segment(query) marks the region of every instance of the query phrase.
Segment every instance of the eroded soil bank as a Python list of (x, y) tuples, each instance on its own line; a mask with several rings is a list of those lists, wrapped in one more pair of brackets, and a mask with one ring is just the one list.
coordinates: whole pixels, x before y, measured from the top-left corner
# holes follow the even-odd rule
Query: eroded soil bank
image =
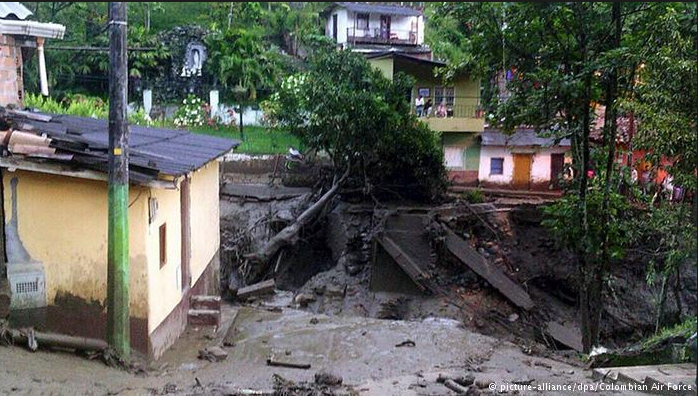
[[(277, 288), (293, 292), (296, 307), (321, 314), (392, 319), (421, 320), (428, 318), (450, 318), (458, 321), (471, 330), (513, 341), (538, 341), (553, 351), (566, 348), (543, 334), (547, 323), (553, 320), (578, 333), (576, 266), (572, 254), (563, 246), (557, 246), (546, 229), (540, 224), (542, 216), (538, 205), (510, 198), (475, 206), (480, 213), (476, 214), (463, 203), (456, 202), (435, 208), (375, 207), (343, 203), (336, 204), (328, 215), (303, 233), (296, 245), (285, 250), (277, 263), (275, 277)], [(381, 281), (377, 288), (372, 268), (382, 257), (376, 251), (374, 241), (386, 216), (397, 213), (425, 213), (440, 212), (440, 221), (452, 229), (474, 249), (523, 288), (535, 303), (535, 308), (528, 312), (520, 309), (464, 264), (444, 253), (437, 243), (431, 244), (429, 271), (440, 292), (427, 295), (400, 279)], [(625, 258), (611, 269), (602, 322), (602, 340), (605, 347), (620, 347), (642, 339), (653, 331), (655, 306), (659, 287), (646, 281), (648, 260), (629, 249)], [(269, 228), (257, 227), (251, 250), (264, 241), (265, 235), (273, 235), (274, 229), (288, 223), (308, 205), (308, 195), (276, 201), (256, 202), (230, 196), (221, 203), (223, 235), (236, 235), (268, 219)], [(696, 266), (687, 265), (681, 269), (681, 283), (667, 297), (665, 319), (668, 324), (678, 319), (679, 315), (696, 315)], [(229, 273), (238, 263), (240, 245), (224, 245), (223, 256)]]

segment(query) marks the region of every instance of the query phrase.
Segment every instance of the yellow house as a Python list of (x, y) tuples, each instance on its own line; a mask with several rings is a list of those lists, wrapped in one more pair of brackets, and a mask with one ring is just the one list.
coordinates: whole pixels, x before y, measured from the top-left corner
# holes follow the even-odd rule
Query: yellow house
[(404, 73), (415, 78), (415, 83), (409, 95), (414, 110), (417, 98), (422, 97), (425, 103), (431, 100), (432, 106), (428, 114), (422, 114), (421, 119), (429, 125), (431, 129), (442, 132), (442, 136), (446, 165), (450, 179), (457, 184), (477, 184), (479, 161), (479, 144), (478, 137), (484, 128), (484, 120), (480, 105), (480, 81), (465, 74), (459, 74), (447, 82), (435, 76), (436, 69), (447, 65), (445, 63), (394, 51), (387, 51), (382, 53), (367, 55), (368, 61), (391, 80), (396, 73)]
[[(108, 193), (106, 167), (108, 134), (106, 121), (61, 115), (49, 116), (5, 109), (0, 134), (9, 153), (0, 159), (5, 220), (5, 246), (8, 260), (7, 270), (13, 293), (10, 320), (17, 325), (31, 325), (46, 330), (88, 337), (106, 338), (107, 242)], [(130, 131), (130, 178), (129, 227), (131, 344), (133, 349), (148, 357), (157, 359), (177, 338), (186, 326), (190, 297), (196, 295), (218, 294), (219, 248), (219, 160), (238, 145), (236, 141), (181, 131), (131, 126)]]

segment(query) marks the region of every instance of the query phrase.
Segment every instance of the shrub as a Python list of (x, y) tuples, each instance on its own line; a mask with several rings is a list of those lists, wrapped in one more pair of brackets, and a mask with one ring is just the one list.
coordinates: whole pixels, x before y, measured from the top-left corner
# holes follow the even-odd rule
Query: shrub
[(196, 96), (190, 94), (188, 97), (183, 100), (182, 105), (174, 114), (174, 124), (179, 127), (196, 126), (203, 126), (207, 121), (208, 116), (205, 107), (205, 102)]
[(464, 193), (464, 197), (468, 202), (472, 204), (485, 202), (486, 199), (484, 195), (480, 189), (475, 189), (473, 190), (469, 190)]
[(308, 69), (305, 73), (290, 76), (283, 81), (280, 88), (262, 107), (270, 117), (270, 125), (290, 132), (299, 138), (307, 147), (328, 153), (338, 171), (350, 167), (351, 184), (366, 195), (385, 194), (428, 200), (441, 195), (446, 187), (444, 161), (438, 133), (431, 130), (411, 113), (405, 94), (413, 85), (413, 80), (402, 74), (396, 75), (392, 81), (386, 78), (360, 55), (347, 51), (320, 51), (312, 57)]

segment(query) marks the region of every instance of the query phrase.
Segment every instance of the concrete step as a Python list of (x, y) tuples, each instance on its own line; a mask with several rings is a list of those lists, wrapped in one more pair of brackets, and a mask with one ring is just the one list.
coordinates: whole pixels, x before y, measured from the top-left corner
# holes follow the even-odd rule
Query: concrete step
[(212, 295), (194, 295), (190, 297), (190, 309), (201, 310), (220, 310), (221, 306), (221, 297)]
[(188, 324), (195, 326), (214, 326), (219, 327), (221, 322), (221, 315), (220, 310), (198, 309), (190, 309), (188, 312)]

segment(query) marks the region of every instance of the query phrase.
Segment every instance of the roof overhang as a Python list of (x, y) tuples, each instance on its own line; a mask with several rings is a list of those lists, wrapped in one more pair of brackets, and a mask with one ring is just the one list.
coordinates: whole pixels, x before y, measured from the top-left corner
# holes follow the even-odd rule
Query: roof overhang
[[(82, 179), (102, 181), (108, 182), (108, 173), (85, 169), (79, 169), (70, 166), (46, 162), (40, 162), (8, 157), (0, 157), (0, 168), (5, 168), (11, 171), (21, 170), (78, 178)], [(157, 189), (177, 189), (177, 177), (170, 181), (164, 180), (153, 180), (131, 183)]]
[(433, 67), (442, 67), (447, 66), (447, 63), (433, 60), (429, 60), (406, 54), (395, 51), (386, 51), (388, 52), (376, 53), (368, 53), (364, 56), (369, 60), (376, 59), (385, 59), (390, 58), (404, 60), (411, 62)]
[(38, 37), (57, 39), (62, 39), (65, 32), (65, 26), (53, 23), (45, 23), (33, 21), (19, 20), (0, 20), (0, 34), (13, 35), (20, 35)]

